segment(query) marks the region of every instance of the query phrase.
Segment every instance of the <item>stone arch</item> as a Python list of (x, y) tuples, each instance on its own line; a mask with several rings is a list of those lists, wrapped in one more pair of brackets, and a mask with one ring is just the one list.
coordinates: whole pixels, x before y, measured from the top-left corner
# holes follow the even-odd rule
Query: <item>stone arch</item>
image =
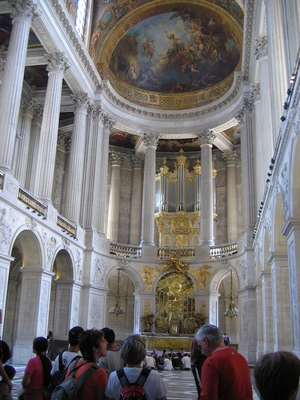
[[(115, 266), (110, 272), (107, 277), (107, 289), (108, 287), (106, 306), (106, 325), (114, 328), (117, 339), (122, 339), (134, 331), (135, 309), (135, 294), (142, 286), (139, 275), (132, 269), (127, 267), (126, 268), (122, 268)], [(109, 313), (110, 308), (114, 306), (117, 298), (118, 282), (118, 271), (120, 275), (119, 294), (119, 304), (125, 309), (125, 313), (117, 316)]]
[(11, 245), (11, 256), (13, 259), (10, 264), (8, 280), (6, 292), (7, 292), (5, 308), (6, 310), (4, 322), (5, 328), (3, 334), (3, 338), (13, 349), (16, 339), (16, 335), (19, 318), (18, 311), (20, 308), (20, 304), (22, 281), (22, 273), (25, 269), (35, 271), (42, 271), (43, 267), (43, 250), (39, 236), (33, 231), (26, 229), (20, 230), (16, 233)]
[[(214, 271), (209, 282), (210, 302), (209, 308), (211, 313), (214, 308), (216, 308), (217, 317), (214, 322), (218, 325), (223, 332), (229, 333), (234, 342), (238, 337), (238, 322), (236, 318), (230, 320), (223, 315), (228, 306), (231, 288), (231, 272), (232, 270), (233, 288), (232, 286), (235, 306), (238, 308), (238, 292), (240, 285), (240, 281), (238, 273), (235, 266), (229, 263), (225, 266), (223, 266)], [(214, 303), (217, 302), (217, 305)]]
[[(49, 255), (50, 269), (52, 272), (50, 300), (48, 322), (48, 331), (52, 330), (55, 341), (55, 346), (54, 357), (60, 348), (64, 340), (66, 342), (68, 335), (68, 331), (73, 324), (78, 325), (78, 316), (74, 314), (79, 312), (75, 310), (74, 303), (74, 296), (77, 296), (76, 285), (74, 284), (76, 275), (75, 270), (75, 264), (72, 252), (62, 247), (56, 248), (56, 242), (53, 236), (53, 245)], [(68, 345), (64, 342), (64, 346)]]
[(62, 280), (66, 283), (68, 282), (70, 283), (74, 281), (75, 281), (74, 260), (73, 261), (72, 253), (68, 252), (67, 250), (62, 248), (63, 249), (58, 249), (54, 259), (53, 264), (51, 269), (55, 274), (55, 281)]

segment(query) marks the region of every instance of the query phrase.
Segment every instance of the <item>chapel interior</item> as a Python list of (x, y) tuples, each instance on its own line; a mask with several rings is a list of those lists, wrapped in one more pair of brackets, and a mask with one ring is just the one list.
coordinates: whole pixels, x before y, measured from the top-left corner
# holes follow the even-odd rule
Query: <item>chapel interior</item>
[(131, 333), (142, 333), (149, 349), (189, 348), (191, 339), (204, 323), (213, 323), (230, 335), (233, 344), (251, 364), (266, 351), (289, 350), (300, 356), (300, 226), (300, 147), (298, 140), (300, 130), (299, 85), (300, 46), (300, 4), (298, 0), (80, 0), (0, 0), (0, 307), (3, 313), (0, 335), (12, 348), (14, 364), (30, 357), (32, 339), (52, 331), (58, 351), (66, 343), (68, 330), (75, 325), (91, 328), (112, 327), (119, 342)]

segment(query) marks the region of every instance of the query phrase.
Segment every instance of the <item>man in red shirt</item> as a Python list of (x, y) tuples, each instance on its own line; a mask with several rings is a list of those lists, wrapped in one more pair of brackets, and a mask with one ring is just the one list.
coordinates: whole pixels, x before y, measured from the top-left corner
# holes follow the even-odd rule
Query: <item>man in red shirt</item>
[(207, 358), (203, 364), (201, 377), (202, 385), (200, 398), (203, 400), (253, 400), (251, 379), (247, 360), (233, 348), (225, 346), (222, 333), (217, 326), (209, 324), (204, 324), (197, 333), (196, 337), (198, 344), (201, 348), (203, 353)]

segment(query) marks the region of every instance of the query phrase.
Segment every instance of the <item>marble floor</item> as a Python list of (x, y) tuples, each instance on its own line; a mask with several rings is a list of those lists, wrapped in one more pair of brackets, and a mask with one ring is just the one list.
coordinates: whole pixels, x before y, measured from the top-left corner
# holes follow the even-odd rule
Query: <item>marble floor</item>
[[(182, 399), (187, 400), (192, 400), (197, 399), (197, 392), (195, 386), (194, 379), (191, 371), (175, 370), (173, 371), (162, 371), (161, 374), (163, 380), (167, 388), (168, 392), (167, 396), (168, 400), (178, 400)], [(21, 386), (21, 382), (24, 372), (25, 366), (15, 366), (17, 372), (15, 377), (13, 381), (13, 389), (12, 394), (14, 400), (17, 400), (18, 391)], [(253, 387), (253, 400), (257, 400), (259, 399)]]

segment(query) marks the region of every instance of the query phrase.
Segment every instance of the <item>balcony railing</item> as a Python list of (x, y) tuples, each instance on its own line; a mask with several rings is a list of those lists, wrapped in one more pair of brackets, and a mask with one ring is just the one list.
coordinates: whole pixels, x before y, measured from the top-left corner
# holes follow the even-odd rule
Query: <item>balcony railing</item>
[(180, 254), (180, 258), (185, 259), (191, 259), (195, 257), (195, 248), (159, 248), (157, 254), (158, 257), (162, 259), (166, 259), (170, 257), (171, 256)]
[(26, 204), (28, 209), (30, 209), (39, 216), (41, 216), (44, 218), (46, 217), (47, 207), (47, 206), (23, 188), (19, 187), (18, 196), (18, 200), (19, 200), (25, 204)]
[(215, 258), (230, 256), (238, 253), (238, 248), (237, 243), (230, 243), (232, 244), (227, 244), (219, 246), (214, 246), (210, 247), (210, 257)]
[(117, 256), (126, 257), (137, 258), (141, 257), (142, 253), (142, 248), (138, 246), (122, 244), (114, 242), (110, 242), (110, 254), (112, 254)]
[(68, 235), (72, 236), (70, 237), (76, 238), (76, 234), (77, 230), (75, 225), (62, 216), (58, 214), (57, 217), (57, 226), (59, 226), (62, 230), (62, 231)]

